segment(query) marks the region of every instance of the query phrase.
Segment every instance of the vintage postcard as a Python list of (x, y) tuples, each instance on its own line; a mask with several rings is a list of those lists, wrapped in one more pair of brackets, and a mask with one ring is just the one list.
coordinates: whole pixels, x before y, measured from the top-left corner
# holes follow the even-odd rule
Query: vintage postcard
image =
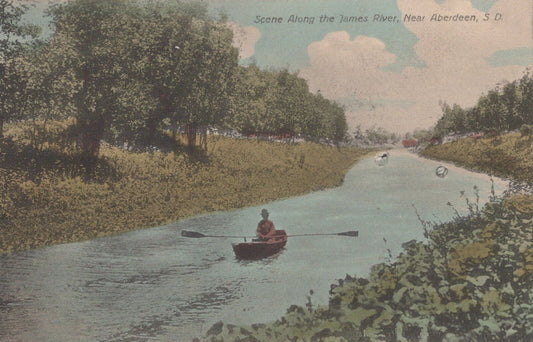
[(533, 341), (533, 7), (531, 1), (489, 0), (1, 0), (0, 13), (0, 341)]

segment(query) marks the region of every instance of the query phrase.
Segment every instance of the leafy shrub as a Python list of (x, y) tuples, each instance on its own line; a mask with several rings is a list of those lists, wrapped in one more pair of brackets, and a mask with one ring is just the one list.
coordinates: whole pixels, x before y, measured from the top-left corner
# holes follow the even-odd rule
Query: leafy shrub
[(533, 201), (533, 196), (519, 195), (507, 198), (501, 203), (494, 202), (475, 212), (447, 223), (434, 226), (430, 233), (430, 240), (441, 242), (426, 244), (421, 242), (407, 244), (405, 252), (399, 255), (395, 263), (374, 265), (367, 279), (348, 276), (332, 286), (329, 307), (304, 308), (293, 305), (280, 320), (270, 324), (263, 324), (254, 330), (243, 327), (249, 334), (241, 335), (239, 329), (227, 330), (221, 323), (217, 332), (203, 337), (207, 341), (226, 341), (249, 340), (271, 341), (284, 340), (307, 341), (442, 341), (446, 340), (477, 341), (529, 341), (533, 340), (532, 300), (533, 262), (532, 215), (523, 216), (524, 212), (515, 210), (516, 206), (528, 208)]

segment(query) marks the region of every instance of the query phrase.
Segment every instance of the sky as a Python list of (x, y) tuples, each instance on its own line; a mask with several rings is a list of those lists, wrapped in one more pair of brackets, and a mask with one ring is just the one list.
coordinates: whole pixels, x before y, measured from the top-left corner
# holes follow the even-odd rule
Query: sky
[[(235, 33), (234, 45), (240, 48), (240, 62), (244, 65), (255, 63), (263, 68), (288, 68), (307, 80), (312, 92), (320, 92), (323, 96), (344, 106), (350, 130), (359, 125), (364, 129), (381, 127), (391, 132), (403, 133), (432, 127), (442, 114), (441, 103), (458, 104), (464, 108), (475, 105), (480, 96), (500, 84), (520, 79), (533, 62), (532, 2), (526, 0), (272, 0), (207, 0), (212, 15), (226, 14)], [(296, 20), (290, 21), (291, 15), (301, 17), (301, 23)]]
[[(241, 65), (257, 64), (260, 68), (277, 70), (287, 68), (307, 80), (311, 91), (336, 102), (344, 107), (350, 131), (359, 126), (364, 129), (382, 127), (390, 132), (403, 133), (432, 127), (442, 115), (441, 103), (458, 104), (464, 108), (475, 105), (479, 97), (500, 84), (520, 79), (533, 63), (533, 2), (529, 0), (200, 0), (208, 5), (211, 14), (215, 19), (225, 14), (234, 33), (234, 45), (239, 48)], [(42, 10), (47, 2), (38, 0), (37, 10)], [(34, 15), (34, 20), (43, 20)]]

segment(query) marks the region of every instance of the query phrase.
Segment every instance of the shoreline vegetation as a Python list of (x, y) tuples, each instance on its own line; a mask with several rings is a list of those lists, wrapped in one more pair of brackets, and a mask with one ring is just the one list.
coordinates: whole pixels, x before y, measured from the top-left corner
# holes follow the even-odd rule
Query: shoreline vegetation
[(532, 175), (533, 155), (530, 138), (513, 133), (502, 136), (478, 139), (469, 138), (450, 143), (428, 147), (419, 153), (423, 157), (452, 163), (472, 170), (511, 179), (511, 186), (500, 199), (493, 194), (490, 202), (483, 206), (477, 203), (479, 199), (465, 199), (470, 212), (462, 216), (457, 212), (453, 220), (446, 223), (435, 223), (419, 217), (420, 225), (424, 232), (425, 241), (413, 241), (403, 244), (404, 250), (396, 259), (373, 266), (367, 279), (349, 275), (331, 285), (329, 305), (313, 306), (311, 292), (306, 306), (291, 305), (283, 317), (274, 322), (253, 324), (249, 326), (239, 326), (220, 321), (212, 326), (199, 341), (401, 341), (533, 341), (533, 210)]
[[(169, 223), (199, 214), (240, 208), (338, 186), (342, 183), (346, 172), (355, 163), (369, 153), (369, 149), (340, 148), (312, 143), (287, 144), (278, 142), (228, 138), (220, 136), (209, 136), (209, 152), (192, 157), (181, 153), (156, 151), (136, 153), (108, 145), (102, 146), (98, 164), (87, 178), (82, 164), (75, 155), (58, 153), (55, 149), (34, 150), (24, 143), (18, 143), (12, 139), (3, 139), (0, 151), (0, 183), (3, 196), (0, 200), (0, 254), (36, 248), (53, 244), (81, 241)], [(16, 126), (10, 130), (16, 136)]]
[[(278, 142), (227, 138), (207, 134), (209, 128), (227, 127), (245, 136), (301, 137), (311, 141), (346, 143), (348, 127), (342, 106), (310, 91), (307, 81), (286, 69), (275, 71), (240, 65), (231, 30), (223, 18), (210, 18), (205, 3), (146, 3), (122, 1), (72, 1), (51, 5), (48, 14), (55, 31), (47, 38), (39, 38), (40, 28), (20, 21), (29, 7), (12, 0), (7, 0), (4, 7), (5, 34), (13, 39), (4, 40), (0, 52), (0, 92), (4, 106), (0, 119), (0, 254), (55, 244), (85, 240), (167, 223), (203, 213), (237, 209), (340, 185), (347, 170), (372, 150), (313, 143), (282, 144)], [(431, 131), (412, 133), (440, 143), (448, 133), (484, 132), (484, 138), (428, 147), (421, 155), (529, 184), (524, 191), (496, 198), (481, 208), (477, 199), (465, 199), (470, 213), (439, 224), (419, 218), (426, 241), (405, 243), (404, 251), (394, 260), (373, 266), (368, 279), (348, 275), (331, 286), (329, 306), (315, 307), (310, 296), (306, 307), (292, 306), (277, 322), (241, 327), (220, 322), (214, 325), (203, 338), (212, 341), (533, 341), (533, 196), (530, 188), (533, 181), (532, 120), (533, 78), (528, 69), (520, 80), (501, 85), (482, 96), (472, 109), (443, 103), (443, 115)], [(358, 126), (351, 143), (396, 140), (379, 129), (362, 132)], [(500, 132), (520, 129), (521, 135), (499, 136)], [(127, 151), (124, 145), (140, 148), (145, 152)], [(410, 146), (416, 146), (418, 140), (406, 139)], [(182, 133), (186, 144), (175, 140)]]
[(430, 145), (419, 153), (423, 157), (435, 160), (451, 162), (458, 166), (477, 172), (484, 173), (493, 176), (510, 179), (527, 184), (533, 184), (533, 136), (529, 135), (525, 136), (519, 133), (515, 132), (491, 137), (471, 137), (460, 139), (456, 141), (444, 144), (436, 145)]
[(6, 37), (0, 44), (0, 96), (3, 100), (0, 115), (0, 247), (0, 254), (58, 243), (84, 240), (129, 230), (163, 224), (194, 215), (249, 206), (338, 185), (342, 182), (345, 171), (366, 151), (351, 149), (336, 149), (324, 144), (285, 144), (228, 139), (221, 136), (266, 138), (317, 142), (337, 145), (344, 142), (348, 129), (344, 108), (310, 89), (306, 80), (285, 68), (264, 70), (255, 64), (244, 66), (239, 63), (239, 49), (234, 46), (233, 32), (224, 14), (210, 16), (207, 4), (200, 2), (85, 1), (76, 0), (50, 4), (43, 12), (43, 20), (49, 22), (51, 31), (45, 34), (39, 26), (25, 23), (24, 16), (32, 6), (13, 0), (6, 0), (0, 18)]

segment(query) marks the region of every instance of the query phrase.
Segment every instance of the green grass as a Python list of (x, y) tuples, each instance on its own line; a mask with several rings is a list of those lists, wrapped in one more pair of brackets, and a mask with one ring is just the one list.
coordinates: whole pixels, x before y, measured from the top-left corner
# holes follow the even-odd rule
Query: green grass
[(422, 156), (433, 159), (453, 162), (458, 165), (476, 171), (533, 184), (533, 146), (531, 137), (521, 137), (519, 133), (510, 133), (505, 135), (489, 138), (482, 138), (478, 139), (470, 138), (461, 139), (457, 141), (440, 145), (430, 146), (421, 152)]
[(18, 141), (4, 140), (0, 148), (0, 190), (4, 194), (0, 201), (0, 253), (18, 251), (52, 244), (77, 241), (115, 234), (135, 229), (155, 226), (203, 213), (229, 210), (263, 203), (340, 185), (347, 170), (369, 151), (350, 149), (339, 149), (311, 143), (287, 144), (232, 139), (213, 136), (209, 142), (207, 154), (195, 159), (182, 154), (156, 152), (133, 153), (110, 146), (102, 146), (100, 159), (90, 175), (86, 174), (80, 157), (67, 148), (46, 144), (39, 151), (22, 143), (20, 126), (10, 130)]

